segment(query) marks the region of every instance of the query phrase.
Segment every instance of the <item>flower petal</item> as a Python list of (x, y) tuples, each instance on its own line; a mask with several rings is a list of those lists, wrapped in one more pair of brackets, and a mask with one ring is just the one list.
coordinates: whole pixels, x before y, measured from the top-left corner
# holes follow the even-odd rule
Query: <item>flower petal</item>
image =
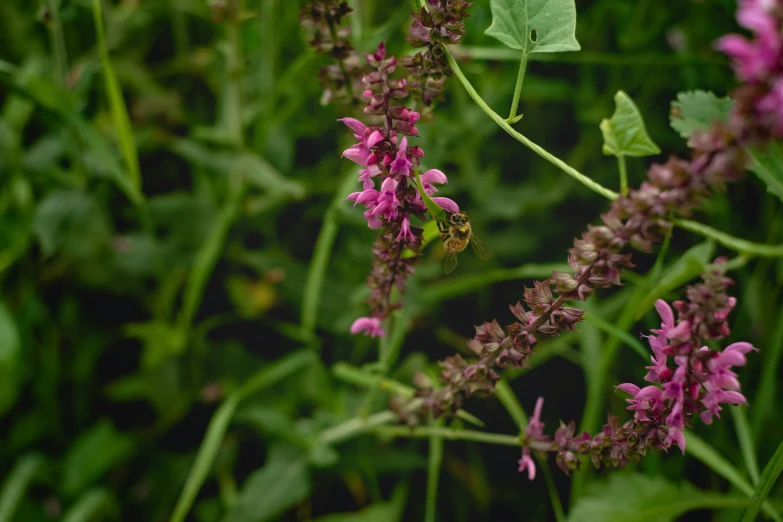
[(442, 197), (433, 197), (432, 200), (443, 209), (453, 213), (459, 212), (459, 208), (457, 204), (452, 200), (448, 198)]

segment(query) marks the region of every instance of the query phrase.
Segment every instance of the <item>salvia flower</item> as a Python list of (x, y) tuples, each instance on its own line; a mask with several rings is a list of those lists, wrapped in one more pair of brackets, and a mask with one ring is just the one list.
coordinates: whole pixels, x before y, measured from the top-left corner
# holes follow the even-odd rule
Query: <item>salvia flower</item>
[[(379, 231), (373, 249), (373, 266), (367, 284), (371, 292), (368, 302), (371, 307), (370, 315), (355, 321), (350, 331), (375, 336), (383, 336), (382, 320), (400, 304), (391, 302), (392, 287), (404, 292), (407, 279), (413, 272), (421, 246), (422, 229), (413, 224), (413, 218), (425, 221), (427, 209), (413, 179), (424, 153), (418, 146), (410, 145), (408, 140), (418, 135), (416, 124), (420, 118), (420, 114), (396, 102), (408, 95), (405, 79), (393, 78), (398, 63), (394, 56), (387, 56), (383, 42), (375, 52), (364, 57), (371, 69), (362, 79), (365, 115), (379, 120), (377, 124), (366, 124), (354, 118), (344, 118), (339, 120), (351, 130), (357, 142), (343, 152), (343, 156), (361, 166), (358, 181), (362, 183), (362, 190), (349, 194), (346, 199), (365, 208), (364, 215), (369, 227)], [(446, 175), (441, 170), (431, 169), (421, 174), (424, 191), (431, 196), (437, 192), (436, 185), (448, 183)], [(432, 197), (434, 201), (447, 211), (459, 212), (457, 204), (448, 198)], [(413, 256), (402, 256), (405, 249), (412, 251)]]
[(735, 34), (725, 35), (716, 42), (716, 47), (732, 59), (732, 64), (738, 78), (744, 85), (734, 93), (735, 106), (731, 118), (731, 122), (738, 137), (745, 141), (760, 142), (783, 137), (783, 36), (780, 31), (783, 26), (783, 2), (779, 0), (740, 0), (737, 13), (738, 22), (752, 33), (751, 39)]
[(618, 417), (610, 416), (600, 432), (594, 436), (587, 433), (575, 434), (575, 423), (561, 424), (551, 440), (543, 434), (543, 425), (540, 421), (541, 397), (537, 403), (534, 415), (525, 431), (519, 471), (527, 471), (531, 481), (535, 475), (535, 466), (530, 456), (531, 450), (556, 453), (556, 463), (566, 473), (578, 469), (580, 462), (579, 456), (589, 456), (594, 466), (606, 465), (621, 466), (640, 459), (649, 451), (666, 451), (674, 445), (685, 451), (684, 431), (697, 415), (707, 425), (721, 412), (721, 404), (746, 404), (737, 376), (730, 368), (745, 365), (747, 353), (756, 348), (745, 342), (734, 343), (719, 352), (702, 345), (706, 340), (722, 340), (729, 332), (726, 317), (737, 301), (724, 294), (729, 281), (720, 271), (720, 260), (713, 265), (716, 269), (703, 275), (703, 283), (687, 287), (687, 301), (674, 302), (677, 316), (666, 301), (658, 300), (655, 306), (662, 319), (661, 327), (647, 338), (654, 355), (655, 373), (649, 373), (644, 379), (654, 384), (641, 387), (633, 383), (620, 384), (617, 389), (629, 395), (627, 409), (633, 412), (633, 419), (621, 424)]
[(446, 57), (445, 45), (458, 43), (465, 33), (464, 19), (468, 17), (467, 9), (473, 4), (460, 0), (428, 0), (425, 8), (413, 13), (413, 19), (407, 39), (414, 47), (427, 49), (412, 56), (403, 57), (402, 64), (409, 71), (410, 77), (409, 90), (417, 94), (427, 106), (441, 97), (445, 77), (451, 74)]
[(363, 68), (359, 58), (350, 42), (350, 29), (341, 25), (344, 17), (352, 12), (346, 1), (337, 0), (312, 0), (301, 8), (300, 13), (301, 24), (312, 33), (312, 37), (308, 44), (318, 53), (328, 55), (336, 62), (322, 68), (319, 74), (319, 80), (324, 90), (320, 102), (325, 105), (333, 102), (358, 104), (361, 90), (360, 79), (363, 73)]

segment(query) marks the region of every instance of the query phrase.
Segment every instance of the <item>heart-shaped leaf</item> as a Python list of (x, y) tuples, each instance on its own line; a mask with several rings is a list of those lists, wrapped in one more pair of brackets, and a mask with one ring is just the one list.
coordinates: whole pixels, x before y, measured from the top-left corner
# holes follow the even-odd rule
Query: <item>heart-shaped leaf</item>
[(526, 55), (536, 52), (560, 52), (581, 50), (575, 36), (576, 20), (576, 9), (574, 0), (490, 0), (492, 15), (492, 23), (485, 33), (499, 40), (510, 48), (520, 50)]
[(641, 114), (629, 96), (624, 91), (618, 91), (614, 98), (617, 107), (611, 118), (602, 120), (600, 127), (604, 138), (603, 153), (607, 155), (640, 157), (661, 153), (660, 149), (647, 134)]

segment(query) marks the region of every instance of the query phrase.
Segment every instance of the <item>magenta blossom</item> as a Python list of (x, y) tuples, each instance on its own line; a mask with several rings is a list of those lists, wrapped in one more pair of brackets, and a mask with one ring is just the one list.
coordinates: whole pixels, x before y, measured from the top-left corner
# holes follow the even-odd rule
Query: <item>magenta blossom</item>
[[(688, 420), (697, 412), (704, 423), (711, 424), (713, 417), (719, 417), (720, 403), (745, 404), (747, 399), (739, 392), (740, 386), (736, 374), (729, 369), (735, 366), (743, 366), (746, 362), (746, 354), (755, 348), (747, 342), (733, 343), (719, 353), (705, 346), (697, 350), (690, 348), (701, 339), (699, 332), (711, 332), (718, 338), (728, 335), (729, 331), (726, 321), (728, 313), (736, 304), (736, 298), (710, 294), (726, 283), (717, 280), (698, 286), (688, 292), (704, 301), (698, 310), (681, 302), (674, 303), (680, 312), (679, 321), (675, 324), (674, 314), (670, 306), (662, 300), (656, 301), (655, 306), (662, 319), (661, 329), (647, 338), (654, 353), (653, 361), (645, 380), (661, 383), (661, 389), (656, 386), (639, 387), (631, 383), (622, 384), (616, 388), (631, 396), (628, 409), (634, 411), (634, 421), (668, 426), (666, 445), (676, 444), (685, 452), (685, 442), (683, 431)], [(667, 357), (673, 353), (676, 368), (673, 372), (667, 365)]]
[(354, 334), (363, 333), (372, 337), (381, 337), (385, 335), (385, 333), (382, 327), (382, 323), (381, 319), (373, 317), (362, 317), (354, 321), (350, 329), (351, 333)]
[[(366, 284), (371, 290), (368, 303), (373, 307), (369, 317), (358, 319), (351, 328), (352, 333), (363, 332), (374, 336), (383, 335), (382, 320), (401, 303), (391, 302), (392, 288), (404, 293), (406, 280), (413, 272), (422, 243), (422, 229), (413, 223), (426, 220), (428, 210), (413, 179), (424, 153), (418, 146), (409, 146), (407, 138), (419, 135), (415, 125), (420, 119), (420, 114), (396, 102), (407, 96), (407, 80), (391, 78), (398, 64), (393, 56), (387, 57), (385, 47), (382, 43), (374, 53), (365, 56), (367, 63), (374, 70), (364, 75), (362, 82), (365, 89), (362, 95), (366, 101), (364, 112), (370, 117), (378, 117), (378, 125), (368, 125), (354, 118), (339, 119), (351, 130), (357, 142), (343, 152), (343, 156), (363, 167), (359, 172), (358, 180), (362, 185), (362, 190), (348, 195), (347, 200), (365, 207), (364, 215), (370, 229), (380, 230), (373, 248), (373, 267)], [(447, 176), (441, 170), (429, 169), (421, 175), (423, 189), (429, 196), (437, 192), (436, 184), (447, 184)], [(441, 207), (452, 212), (459, 212), (457, 204), (448, 198), (438, 197), (432, 199)], [(404, 250), (412, 251), (414, 255), (402, 255)]]

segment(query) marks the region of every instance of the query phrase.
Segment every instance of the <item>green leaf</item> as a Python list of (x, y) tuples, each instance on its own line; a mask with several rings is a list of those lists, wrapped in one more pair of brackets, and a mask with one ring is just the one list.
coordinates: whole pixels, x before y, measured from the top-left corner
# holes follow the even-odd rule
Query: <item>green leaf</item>
[(310, 480), (306, 457), (298, 450), (286, 445), (278, 445), (270, 448), (266, 464), (248, 477), (236, 502), (226, 517), (226, 522), (261, 522), (278, 519), (277, 517), (289, 508), (306, 497), (310, 491)]
[(393, 492), (392, 499), (388, 502), (377, 502), (357, 512), (335, 513), (320, 517), (311, 522), (397, 522), (401, 520), (407, 494), (404, 487), (399, 487)]
[(312, 365), (315, 357), (314, 352), (307, 350), (294, 352), (259, 370), (236, 390), (224, 401), (213, 415), (210, 421), (182, 491), (170, 519), (171, 522), (182, 522), (186, 517), (192, 505), (214, 462), (223, 440), (224, 435), (238, 405), (242, 399), (277, 383), (303, 368)]
[(486, 30), (486, 34), (497, 39), (510, 48), (522, 51), (526, 55), (536, 52), (560, 52), (581, 50), (575, 36), (576, 22), (576, 9), (574, 0), (490, 0), (492, 15), (492, 25)]
[(14, 514), (23, 496), (25, 491), (36, 476), (41, 470), (45, 462), (43, 457), (38, 454), (28, 454), (19, 458), (16, 462), (12, 470), (5, 476), (0, 494), (0, 522), (11, 522), (15, 520)]
[(608, 482), (594, 485), (588, 488), (587, 494), (578, 500), (569, 514), (568, 522), (671, 522), (684, 513), (692, 510), (713, 507), (734, 507), (741, 506), (744, 499), (722, 498), (716, 495), (705, 494), (688, 483), (674, 484), (659, 476), (648, 476), (636, 473), (615, 473), (610, 476)]
[(130, 456), (134, 448), (133, 440), (116, 430), (109, 420), (103, 420), (78, 437), (69, 450), (63, 462), (63, 492), (68, 495), (76, 494)]
[(752, 160), (748, 168), (761, 179), (767, 185), (767, 191), (783, 201), (783, 143), (779, 143), (768, 144), (764, 150), (753, 148), (747, 149)]
[(654, 143), (647, 133), (641, 114), (631, 98), (624, 91), (618, 91), (614, 97), (616, 108), (614, 113), (610, 119), (603, 119), (600, 125), (604, 140), (603, 153), (607, 155), (640, 157), (658, 154), (661, 152), (659, 147)]
[(715, 245), (713, 241), (709, 240), (690, 248), (671, 266), (661, 274), (654, 286), (640, 303), (636, 311), (637, 320), (653, 307), (656, 300), (693, 279), (705, 271), (714, 253)]
[(39, 241), (44, 255), (49, 256), (61, 248), (67, 247), (71, 251), (88, 251), (93, 249), (99, 237), (108, 235), (96, 200), (88, 193), (77, 191), (56, 190), (49, 193), (37, 207), (33, 220), (33, 230)]
[(676, 100), (671, 103), (670, 126), (683, 137), (687, 139), (697, 130), (707, 130), (715, 121), (726, 122), (734, 101), (727, 97), (719, 98), (710, 91), (690, 91), (678, 93)]
[(20, 339), (16, 323), (10, 312), (4, 303), (0, 300), (0, 416), (15, 402), (18, 391), (18, 373), (17, 368), (20, 350)]
[(62, 518), (62, 522), (88, 522), (102, 519), (98, 518), (103, 515), (114, 514), (118, 514), (118, 508), (116, 500), (113, 495), (109, 490), (102, 488), (95, 488), (87, 491), (66, 511)]
[(751, 522), (757, 519), (757, 515), (764, 501), (783, 470), (783, 439), (773, 456), (765, 467), (761, 477), (753, 493), (751, 504), (748, 508), (743, 518), (743, 522)]

